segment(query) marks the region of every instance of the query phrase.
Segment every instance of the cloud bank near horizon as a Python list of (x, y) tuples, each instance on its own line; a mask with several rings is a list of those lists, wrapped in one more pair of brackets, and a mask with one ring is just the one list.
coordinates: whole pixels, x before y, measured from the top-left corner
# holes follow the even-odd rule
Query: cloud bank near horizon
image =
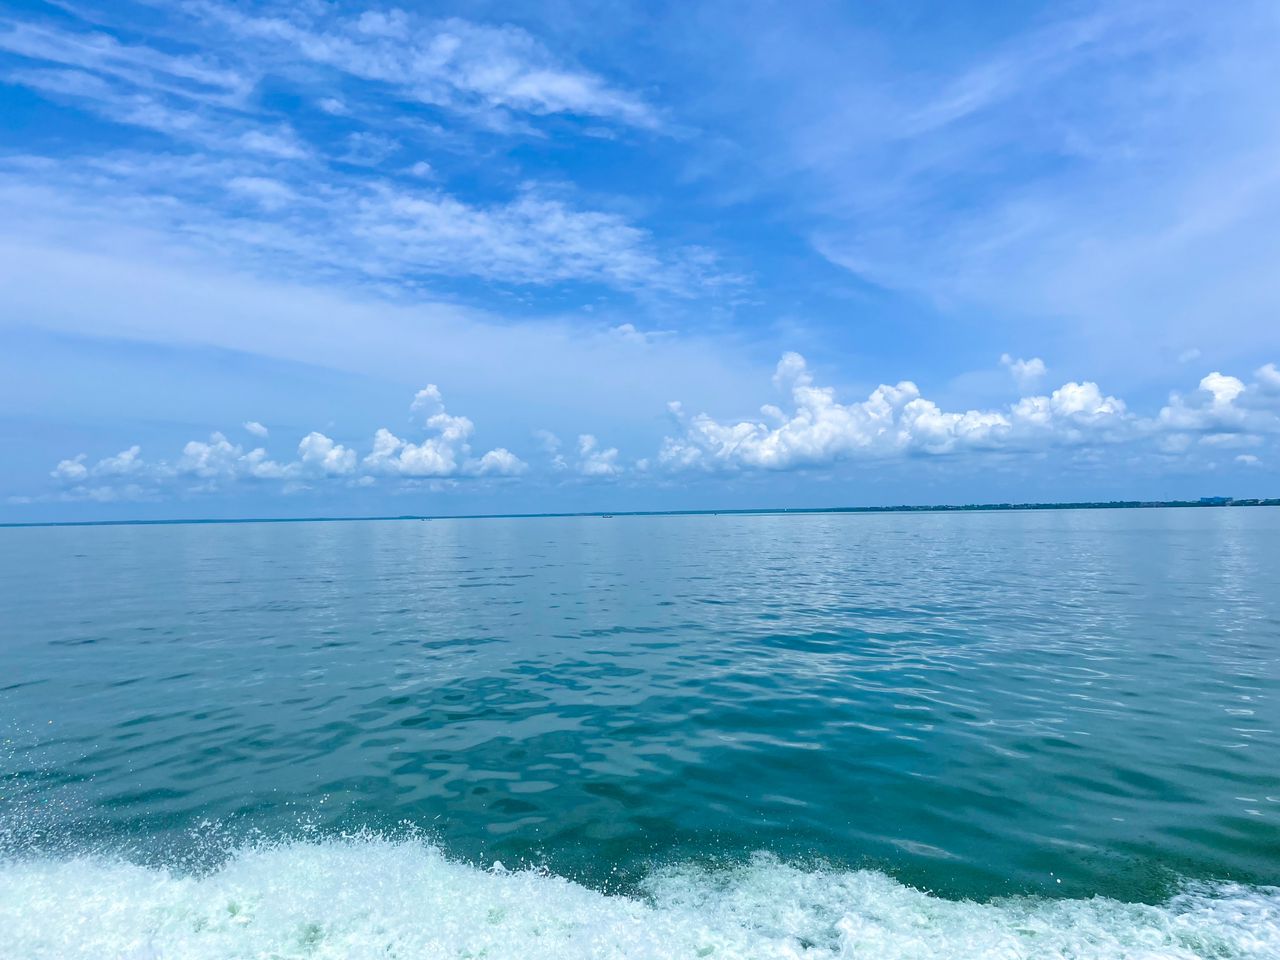
[[(846, 463), (934, 458), (1000, 459), (1035, 458), (1052, 451), (1105, 465), (1107, 455), (1155, 457), (1170, 463), (1226, 458), (1248, 467), (1270, 464), (1280, 435), (1280, 368), (1270, 362), (1257, 369), (1251, 382), (1215, 371), (1205, 375), (1191, 391), (1170, 393), (1168, 401), (1151, 415), (1141, 415), (1091, 381), (1069, 381), (1048, 393), (1025, 395), (1004, 407), (948, 411), (925, 397), (913, 381), (878, 385), (865, 400), (842, 402), (833, 387), (817, 385), (805, 357), (790, 351), (777, 364), (773, 381), (790, 405), (763, 404), (759, 419), (721, 420), (706, 412), (689, 415), (677, 400), (668, 409), (676, 429), (665, 437), (656, 453), (629, 461), (589, 432), (579, 435), (570, 457), (556, 434), (540, 430), (528, 460), (502, 446), (474, 454), (471, 441), (477, 427), (468, 417), (448, 413), (440, 389), (432, 383), (415, 394), (409, 410), (421, 419), (419, 439), (403, 439), (384, 426), (376, 431), (365, 454), (316, 430), (300, 438), (293, 459), (277, 460), (262, 446), (246, 446), (216, 431), (204, 440), (189, 440), (176, 458), (148, 461), (138, 444), (96, 460), (83, 452), (58, 462), (49, 473), (56, 489), (17, 498), (18, 503), (38, 500), (110, 502), (214, 494), (240, 484), (270, 484), (286, 495), (324, 484), (355, 486), (516, 482), (661, 482), (680, 475), (826, 469)], [(1024, 384), (1029, 370), (1042, 377), (1047, 369), (1041, 358), (1012, 361), (1007, 354), (1000, 361)], [(269, 427), (251, 420), (242, 429), (257, 441), (269, 437)]]

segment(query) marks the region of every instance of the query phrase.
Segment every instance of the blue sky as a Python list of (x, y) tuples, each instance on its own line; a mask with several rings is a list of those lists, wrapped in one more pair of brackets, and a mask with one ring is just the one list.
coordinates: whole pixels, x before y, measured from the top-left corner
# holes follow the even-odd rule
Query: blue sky
[(1272, 3), (674, 3), (523, 2), (378, 6), (354, 2), (0, 2), (0, 520), (492, 512), (1276, 495), (1280, 470), (1280, 57), (1280, 10)]

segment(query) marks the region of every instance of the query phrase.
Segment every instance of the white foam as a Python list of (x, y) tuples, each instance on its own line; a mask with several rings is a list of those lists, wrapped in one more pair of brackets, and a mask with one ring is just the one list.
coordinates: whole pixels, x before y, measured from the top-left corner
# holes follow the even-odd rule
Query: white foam
[(529, 872), (486, 871), (446, 859), (437, 849), (417, 841), (359, 838), (241, 850), (220, 869), (200, 878), (98, 858), (0, 863), (0, 957), (110, 960), (240, 958), (487, 958), (731, 958), (862, 957), (884, 960), (899, 958), (1071, 958), (1075, 959), (1280, 958), (1280, 889), (1219, 885), (1192, 888), (1162, 906), (1134, 905), (1098, 898), (1088, 900), (1012, 899), (987, 903), (954, 902), (927, 895), (878, 873), (801, 870), (764, 855), (739, 868), (714, 872), (686, 866), (659, 871), (647, 881), (645, 899), (606, 895), (563, 879)]

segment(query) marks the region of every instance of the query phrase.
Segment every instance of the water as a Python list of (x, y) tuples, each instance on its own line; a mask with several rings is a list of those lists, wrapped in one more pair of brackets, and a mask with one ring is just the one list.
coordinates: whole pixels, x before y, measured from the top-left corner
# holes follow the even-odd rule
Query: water
[(483, 956), (1280, 957), (1280, 509), (1259, 508), (963, 514), (651, 517), (0, 529), (0, 957), (478, 957)]

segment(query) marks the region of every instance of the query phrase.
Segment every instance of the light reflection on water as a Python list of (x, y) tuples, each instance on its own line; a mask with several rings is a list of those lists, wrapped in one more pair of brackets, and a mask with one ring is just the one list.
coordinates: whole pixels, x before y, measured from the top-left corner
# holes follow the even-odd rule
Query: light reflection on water
[(1280, 741), (1276, 734), (1280, 634), (1280, 511), (1263, 508), (1029, 513), (676, 517), (0, 529), (5, 641), (0, 651), (0, 713), (5, 723), (0, 839), (6, 849), (128, 848), (136, 857), (170, 857), (211, 821), (230, 838), (414, 824), (459, 856), (541, 863), (593, 883), (639, 878), (656, 863), (741, 858), (761, 849), (792, 859), (884, 867), (911, 884), (957, 897), (1023, 891), (1159, 899), (1173, 877), (1280, 880)]

